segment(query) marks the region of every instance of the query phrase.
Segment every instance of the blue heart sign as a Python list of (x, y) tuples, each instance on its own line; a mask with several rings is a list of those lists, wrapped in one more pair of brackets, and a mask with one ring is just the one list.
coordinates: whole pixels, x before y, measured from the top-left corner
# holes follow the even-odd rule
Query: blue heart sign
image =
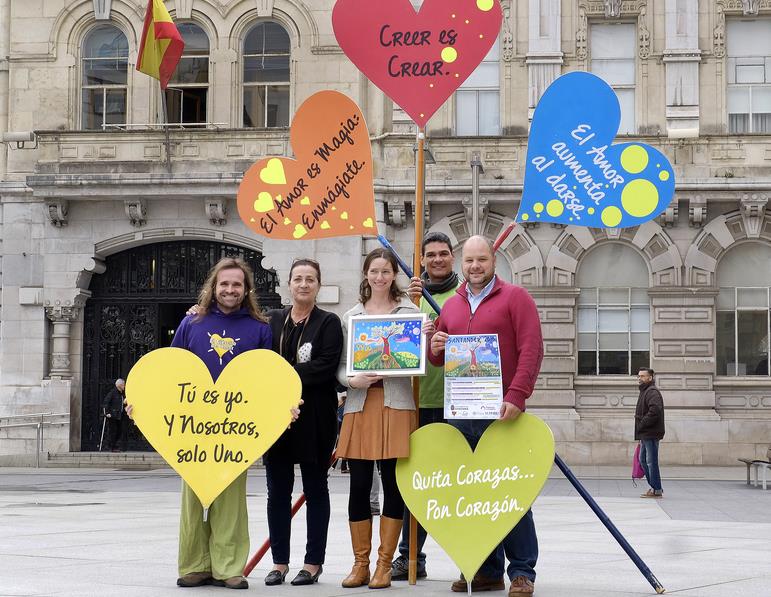
[(530, 130), (523, 193), (516, 221), (521, 222), (541, 221), (601, 228), (616, 228), (636, 226), (654, 218), (666, 209), (674, 195), (675, 179), (671, 164), (661, 152), (649, 145), (638, 142), (611, 144), (617, 133), (621, 115), (618, 99), (610, 86), (597, 76), (584, 72), (571, 72), (558, 78), (548, 87), (537, 106)]

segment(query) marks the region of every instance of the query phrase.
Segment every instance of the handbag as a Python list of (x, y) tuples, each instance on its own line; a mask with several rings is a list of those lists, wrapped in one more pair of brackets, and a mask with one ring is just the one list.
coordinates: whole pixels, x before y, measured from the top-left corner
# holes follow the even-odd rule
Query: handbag
[(636, 480), (646, 477), (644, 471), (640, 462), (640, 443), (638, 442), (635, 449), (633, 457), (632, 468), (632, 478), (635, 488), (637, 485)]

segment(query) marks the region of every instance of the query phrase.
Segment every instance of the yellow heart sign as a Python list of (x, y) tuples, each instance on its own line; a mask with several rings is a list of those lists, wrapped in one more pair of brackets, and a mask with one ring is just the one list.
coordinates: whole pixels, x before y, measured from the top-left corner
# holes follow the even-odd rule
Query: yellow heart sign
[(485, 559), (525, 514), (541, 491), (554, 462), (554, 440), (550, 428), (538, 417), (524, 413), (513, 421), (496, 421), (488, 427), (473, 452), (463, 435), (451, 425), (442, 423), (427, 425), (412, 433), (410, 440), (410, 457), (398, 460), (396, 472), (397, 482), (406, 505), (420, 523), (452, 559), (468, 579), (473, 577)]
[[(161, 348), (146, 354), (131, 369), (126, 382), (126, 400), (133, 408), (132, 414), (134, 421), (154, 448), (182, 476), (206, 509), (229, 484), (258, 459), (279, 438), (291, 421), (290, 409), (298, 407), (301, 394), (301, 382), (294, 368), (278, 354), (268, 350), (251, 350), (238, 355), (224, 369), (215, 383), (204, 363), (192, 352), (178, 348)], [(226, 352), (227, 339), (220, 338), (222, 346), (213, 345), (217, 353)]]

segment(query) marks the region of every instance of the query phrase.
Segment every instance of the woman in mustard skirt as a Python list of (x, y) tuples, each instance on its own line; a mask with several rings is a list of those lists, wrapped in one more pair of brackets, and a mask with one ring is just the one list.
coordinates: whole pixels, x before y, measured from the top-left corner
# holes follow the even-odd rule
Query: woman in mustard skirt
[[(348, 511), (351, 537), (355, 561), (351, 572), (343, 581), (341, 586), (351, 588), (368, 584), (370, 588), (385, 588), (391, 585), (391, 561), (401, 532), (404, 504), (396, 483), (395, 471), (397, 458), (409, 456), (409, 436), (416, 427), (416, 414), (410, 377), (384, 377), (369, 373), (361, 373), (351, 377), (346, 374), (346, 351), (343, 350), (337, 379), (348, 388), (343, 419), (336, 456), (349, 460), (350, 486)], [(407, 299), (396, 283), (398, 265), (395, 256), (388, 250), (380, 248), (369, 252), (364, 261), (359, 303), (347, 312), (342, 319), (344, 335), (347, 341), (349, 318), (354, 315), (385, 315), (401, 313), (419, 313), (419, 309)], [(370, 560), (372, 529), (372, 518), (370, 506), (370, 490), (376, 461), (380, 462), (381, 480), (384, 496), (380, 521), (380, 545), (376, 569), (370, 579)]]

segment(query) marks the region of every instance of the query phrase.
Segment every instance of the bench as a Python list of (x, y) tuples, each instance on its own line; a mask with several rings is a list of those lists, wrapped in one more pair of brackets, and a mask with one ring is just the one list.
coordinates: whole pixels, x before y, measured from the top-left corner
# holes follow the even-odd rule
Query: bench
[[(739, 458), (738, 460), (746, 465), (747, 469), (747, 485), (751, 485), (751, 469), (754, 468), (754, 486), (757, 487), (761, 481), (763, 490), (767, 490), (768, 476), (768, 471), (771, 470), (771, 462), (768, 461)], [(759, 477), (763, 477), (760, 480)]]

